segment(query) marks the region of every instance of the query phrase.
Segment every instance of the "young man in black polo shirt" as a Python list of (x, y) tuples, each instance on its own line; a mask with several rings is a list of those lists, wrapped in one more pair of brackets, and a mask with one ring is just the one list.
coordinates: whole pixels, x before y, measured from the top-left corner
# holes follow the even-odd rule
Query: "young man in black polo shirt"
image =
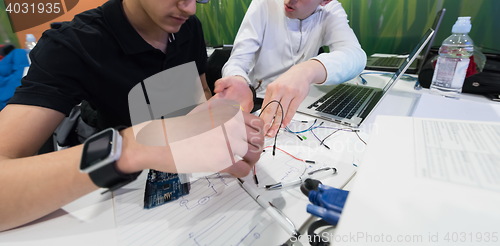
[[(127, 98), (129, 92), (136, 84), (153, 75), (172, 67), (194, 61), (203, 84), (205, 84), (206, 51), (200, 21), (194, 16), (197, 2), (209, 2), (192, 0), (111, 0), (102, 6), (75, 16), (72, 22), (65, 23), (59, 28), (46, 31), (30, 54), (32, 64), (28, 73), (5, 109), (0, 112), (0, 212), (0, 231), (24, 224), (49, 213), (97, 188), (88, 175), (79, 171), (82, 152), (82, 145), (64, 150), (42, 155), (33, 156), (73, 107), (85, 99), (96, 108), (99, 116), (98, 128), (102, 128), (131, 125)], [(175, 172), (171, 152), (142, 145), (136, 142), (131, 127), (120, 132), (123, 138), (122, 154), (114, 167), (119, 173), (126, 174), (136, 173), (144, 169), (152, 169), (168, 172)], [(237, 176), (245, 176), (258, 159), (263, 142), (262, 121), (257, 117), (244, 113), (246, 128), (248, 151), (242, 159), (224, 171)]]

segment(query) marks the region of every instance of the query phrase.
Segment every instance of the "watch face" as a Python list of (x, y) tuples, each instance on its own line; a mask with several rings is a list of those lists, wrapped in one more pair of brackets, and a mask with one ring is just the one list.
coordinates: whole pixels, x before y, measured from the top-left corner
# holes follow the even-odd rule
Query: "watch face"
[(113, 141), (116, 141), (114, 131), (113, 129), (109, 129), (91, 137), (85, 142), (83, 152), (80, 168), (82, 171), (89, 172), (98, 168), (115, 160), (110, 160), (113, 154)]

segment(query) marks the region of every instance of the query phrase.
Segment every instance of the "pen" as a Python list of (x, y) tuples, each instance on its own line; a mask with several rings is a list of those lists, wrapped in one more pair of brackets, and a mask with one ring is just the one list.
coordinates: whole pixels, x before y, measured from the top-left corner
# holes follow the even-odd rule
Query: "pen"
[(320, 178), (325, 177), (328, 175), (335, 174), (337, 173), (337, 169), (333, 167), (327, 167), (325, 168), (318, 169), (310, 172), (305, 175), (302, 176), (297, 179), (289, 181), (276, 183), (277, 184), (266, 185), (265, 188), (269, 190), (281, 189), (282, 188), (300, 184), (306, 179), (312, 177), (310, 176), (316, 173), (320, 173), (323, 174), (319, 176), (315, 176), (315, 178)]
[(286, 231), (289, 235), (297, 237), (299, 233), (292, 221), (280, 210), (276, 207), (270, 202), (264, 199), (257, 191), (252, 188), (240, 178), (238, 178), (239, 184), (266, 212)]

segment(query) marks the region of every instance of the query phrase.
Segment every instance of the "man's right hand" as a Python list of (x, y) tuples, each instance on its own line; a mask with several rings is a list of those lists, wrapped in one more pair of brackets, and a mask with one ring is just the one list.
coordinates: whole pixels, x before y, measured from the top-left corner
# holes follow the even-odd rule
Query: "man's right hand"
[(214, 89), (215, 96), (213, 98), (227, 99), (232, 100), (239, 102), (245, 112), (251, 112), (254, 106), (253, 101), (253, 94), (247, 82), (243, 77), (239, 76), (230, 76), (219, 79), (215, 82)]
[[(174, 173), (221, 172), (226, 172), (238, 177), (246, 176), (259, 159), (261, 154), (264, 141), (263, 120), (258, 117), (247, 112), (241, 112), (238, 102), (213, 98), (199, 106), (185, 116), (154, 120), (133, 126), (133, 132), (127, 129), (122, 132), (124, 136), (124, 148), (130, 151), (122, 151), (123, 156), (129, 157), (119, 159), (119, 170), (125, 173), (131, 173), (137, 170), (148, 169)], [(127, 160), (139, 160), (139, 163), (128, 163)]]
[(242, 159), (238, 161), (234, 164), (222, 171), (230, 174), (236, 177), (245, 177), (255, 165), (260, 158), (262, 151), (264, 143), (263, 120), (256, 116), (249, 113), (243, 112), (243, 114), (246, 130), (247, 151), (243, 156), (242, 154)]

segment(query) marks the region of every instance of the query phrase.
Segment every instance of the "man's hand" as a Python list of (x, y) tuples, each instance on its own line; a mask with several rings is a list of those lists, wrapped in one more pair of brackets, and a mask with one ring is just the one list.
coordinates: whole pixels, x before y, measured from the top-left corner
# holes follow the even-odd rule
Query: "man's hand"
[[(188, 114), (184, 116), (150, 121), (134, 126), (135, 141), (125, 141), (124, 148), (140, 154), (141, 158), (136, 155), (130, 157), (141, 160), (140, 169), (153, 169), (166, 172), (193, 173), (200, 172), (226, 172), (238, 177), (246, 176), (260, 157), (264, 142), (263, 123), (262, 119), (249, 113), (242, 112), (238, 103), (234, 101), (216, 99), (212, 99), (200, 105)], [(134, 167), (126, 166), (134, 163), (128, 163), (120, 159), (119, 170), (126, 172), (134, 171)]]
[[(264, 131), (268, 137), (274, 137), (277, 133), (280, 127), (288, 125), (292, 119), (296, 111), (309, 92), (310, 84), (315, 83), (322, 83), (326, 77), (326, 71), (322, 64), (316, 60), (310, 60), (294, 66), (284, 73), (274, 81), (267, 86), (266, 93), (262, 106), (261, 118), (264, 120)], [(272, 101), (278, 101), (282, 105), (283, 111), (276, 102)]]
[(260, 118), (249, 113), (243, 112), (244, 119), (246, 127), (246, 139), (248, 147), (245, 155), (238, 161), (233, 165), (223, 171), (231, 174), (237, 177), (245, 177), (250, 171), (259, 159), (262, 153), (264, 142), (263, 122)]
[(216, 81), (214, 87), (214, 93), (216, 93), (213, 98), (216, 98), (232, 100), (239, 102), (245, 112), (251, 112), (254, 106), (253, 101), (253, 94), (248, 84), (244, 78), (240, 76), (231, 76), (223, 78)]

